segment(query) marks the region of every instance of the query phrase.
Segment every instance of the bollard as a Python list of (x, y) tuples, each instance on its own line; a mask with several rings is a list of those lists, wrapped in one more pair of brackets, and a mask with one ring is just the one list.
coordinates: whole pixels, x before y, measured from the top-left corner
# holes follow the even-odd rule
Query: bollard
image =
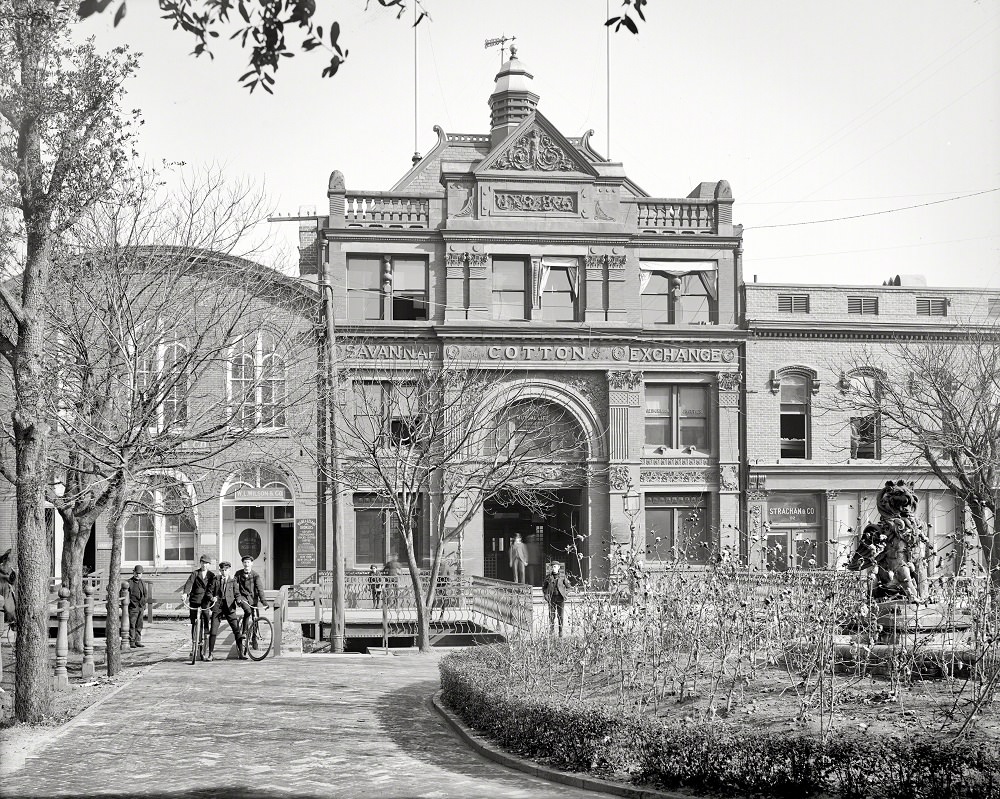
[(94, 631), (93, 622), (94, 600), (93, 596), (94, 592), (93, 584), (88, 581), (84, 584), (83, 590), (85, 595), (84, 608), (84, 629), (82, 675), (85, 679), (93, 677), (95, 672), (94, 653)]
[(120, 623), (121, 651), (125, 651), (130, 648), (129, 641), (129, 636), (130, 632), (128, 610), (129, 595), (127, 586), (122, 586), (121, 593), (121, 616)]
[(146, 609), (146, 623), (149, 624), (153, 622), (153, 583), (150, 581), (143, 581), (146, 589), (146, 598), (147, 602)]
[(59, 690), (67, 690), (69, 686), (67, 667), (68, 645), (69, 603), (70, 590), (63, 585), (58, 592), (57, 612), (58, 622), (56, 648), (56, 662), (54, 676), (54, 689)]

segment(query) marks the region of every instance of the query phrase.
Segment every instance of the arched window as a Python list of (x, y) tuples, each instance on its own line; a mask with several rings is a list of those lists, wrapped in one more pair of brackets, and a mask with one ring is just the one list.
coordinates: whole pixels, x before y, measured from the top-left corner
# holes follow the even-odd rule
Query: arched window
[(230, 364), (229, 394), (234, 425), (243, 428), (261, 427), (268, 428), (282, 427), (286, 424), (287, 377), (285, 363), (279, 352), (275, 337), (265, 330), (245, 337), (234, 346)]
[(876, 460), (881, 458), (881, 415), (880, 411), (882, 376), (875, 370), (866, 369), (854, 371), (843, 378), (851, 414), (850, 421), (850, 458), (860, 460)]
[(194, 560), (197, 530), (192, 501), (187, 488), (176, 479), (166, 476), (156, 476), (150, 479), (150, 486), (135, 503), (134, 511), (125, 523), (123, 562), (128, 563), (165, 564), (191, 564)]

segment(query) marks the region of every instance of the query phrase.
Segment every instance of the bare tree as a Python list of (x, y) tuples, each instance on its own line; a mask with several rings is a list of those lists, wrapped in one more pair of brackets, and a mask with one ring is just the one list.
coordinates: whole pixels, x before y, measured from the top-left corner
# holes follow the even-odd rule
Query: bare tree
[(983, 551), (982, 563), (975, 564), (990, 573), (994, 581), (1000, 580), (1000, 549), (997, 545), (1000, 497), (1000, 329), (995, 325), (958, 324), (936, 340), (897, 343), (862, 348), (847, 356), (839, 365), (843, 373), (844, 403), (852, 412), (852, 448), (880, 444), (883, 457), (890, 462), (918, 464), (928, 469), (965, 505)]
[(45, 305), (54, 246), (60, 235), (75, 223), (80, 213), (105, 194), (132, 155), (131, 125), (120, 109), (124, 83), (136, 67), (135, 57), (119, 47), (106, 55), (98, 53), (92, 42), (74, 44), (71, 31), (77, 20), (76, 4), (50, 0), (3, 0), (0, 4), (0, 191), (4, 229), (14, 240), (0, 252), (17, 254), (17, 259), (0, 265), (2, 276), (19, 275), (19, 290), (0, 285), (0, 355), (11, 368), (14, 389), (11, 423), (14, 438), (17, 517), (18, 604), (21, 623), (16, 645), (15, 716), (20, 721), (39, 721), (51, 713), (52, 699), (48, 659), (48, 596), (49, 562), (43, 513), (49, 428), (45, 405), (43, 354), (47, 337)]
[[(253, 444), (261, 429), (284, 425), (292, 405), (303, 399), (301, 389), (288, 390), (287, 373), (305, 363), (312, 368), (310, 324), (302, 322), (313, 301), (312, 292), (294, 281), (245, 259), (206, 248), (209, 244), (232, 253), (266, 214), (260, 195), (240, 185), (227, 186), (216, 169), (183, 180), (181, 191), (162, 197), (149, 173), (138, 177), (126, 202), (97, 206), (77, 228), (75, 239), (53, 271), (46, 311), (50, 320), (45, 394), (53, 432), (48, 461), (48, 499), (64, 520), (63, 583), (71, 588), (74, 609), (82, 603), (82, 555), (94, 524), (106, 512), (113, 551), (107, 577), (109, 630), (119, 621), (118, 591), (123, 528), (131, 510), (143, 504), (153, 512), (177, 515), (182, 509), (153, 507), (171, 492), (147, 490), (158, 475), (208, 473), (225, 462), (223, 455), (238, 445)], [(120, 667), (116, 636), (107, 636), (109, 673)], [(2, 473), (13, 478), (11, 465), (0, 463)], [(79, 632), (82, 613), (77, 609), (74, 628)]]
[(587, 446), (581, 427), (567, 411), (532, 394), (528, 384), (501, 370), (483, 368), (473, 365), (418, 368), (389, 360), (360, 368), (351, 358), (352, 344), (341, 345), (340, 383), (331, 402), (333, 422), (339, 428), (340, 448), (328, 474), (338, 493), (348, 491), (372, 494), (391, 511), (395, 539), (404, 551), (393, 553), (405, 557), (415, 597), (419, 648), (426, 652), (430, 647), (429, 621), (443, 555), (456, 547), (461, 551), (465, 529), (489, 500), (519, 504), (543, 513), (557, 498), (552, 487), (569, 470), (586, 468)]

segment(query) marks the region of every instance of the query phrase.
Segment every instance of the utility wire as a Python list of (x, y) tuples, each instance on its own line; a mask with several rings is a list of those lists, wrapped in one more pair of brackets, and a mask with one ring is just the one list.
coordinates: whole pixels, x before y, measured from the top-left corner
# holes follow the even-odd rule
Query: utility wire
[(849, 220), (888, 214), (946, 203), (992, 193), (1000, 191), (1000, 187), (995, 187), (990, 189), (940, 200), (932, 201), (920, 204), (853, 215), (826, 219), (767, 225), (747, 226), (744, 230), (757, 230), (810, 225)]

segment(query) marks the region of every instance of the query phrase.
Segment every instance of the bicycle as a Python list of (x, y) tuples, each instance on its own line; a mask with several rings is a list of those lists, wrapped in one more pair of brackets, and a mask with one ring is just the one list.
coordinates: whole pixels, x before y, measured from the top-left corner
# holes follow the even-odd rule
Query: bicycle
[(258, 662), (264, 659), (270, 653), (273, 640), (273, 626), (271, 620), (261, 616), (257, 607), (253, 607), (250, 612), (250, 619), (244, 628), (243, 647), (243, 654), (251, 659)]
[[(211, 621), (211, 612), (219, 598), (218, 597), (207, 607), (200, 606), (194, 607), (187, 603), (188, 609), (201, 611), (196, 615), (195, 634), (192, 638), (192, 646), (190, 656), (190, 664), (195, 664), (199, 657), (204, 663), (206, 659)], [(207, 617), (207, 623), (203, 622)]]

